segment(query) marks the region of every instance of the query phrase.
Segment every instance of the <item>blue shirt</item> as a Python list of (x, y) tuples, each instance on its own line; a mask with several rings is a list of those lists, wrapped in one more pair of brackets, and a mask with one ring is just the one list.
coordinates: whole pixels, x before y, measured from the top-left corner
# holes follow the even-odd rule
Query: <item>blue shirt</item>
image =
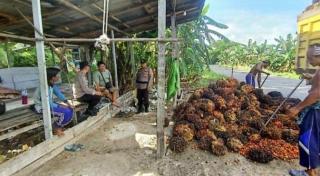
[[(59, 87), (58, 85), (54, 85), (53, 87), (49, 86), (49, 91), (48, 89), (49, 97), (49, 102), (50, 108), (57, 108), (59, 106), (58, 104), (54, 102), (53, 97), (54, 94), (58, 99), (62, 101), (66, 101), (67, 100), (63, 93), (61, 92)], [(35, 109), (39, 112), (43, 111), (42, 110), (41, 93), (40, 88), (38, 87), (35, 92), (34, 97)]]

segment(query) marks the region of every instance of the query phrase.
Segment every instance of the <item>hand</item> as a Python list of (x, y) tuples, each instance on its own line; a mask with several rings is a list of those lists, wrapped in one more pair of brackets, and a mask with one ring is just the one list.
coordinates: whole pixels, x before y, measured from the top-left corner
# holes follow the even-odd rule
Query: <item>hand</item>
[(102, 93), (98, 91), (95, 93), (95, 95), (102, 96)]
[(69, 106), (65, 104), (59, 104), (60, 107), (65, 108), (69, 108)]
[(68, 103), (69, 108), (74, 109), (75, 108), (74, 105), (73, 105), (70, 103)]
[(314, 77), (310, 74), (308, 73), (303, 73), (301, 76), (301, 78), (308, 80), (310, 80)]
[(291, 118), (296, 117), (300, 111), (298, 108), (294, 107), (291, 108), (287, 111), (287, 115)]

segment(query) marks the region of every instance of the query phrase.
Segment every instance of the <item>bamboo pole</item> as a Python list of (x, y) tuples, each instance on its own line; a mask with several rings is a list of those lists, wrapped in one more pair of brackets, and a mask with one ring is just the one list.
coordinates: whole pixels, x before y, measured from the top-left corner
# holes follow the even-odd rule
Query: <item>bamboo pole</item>
[[(165, 67), (166, 66), (165, 59), (165, 43), (163, 42), (159, 42), (158, 45), (158, 91), (157, 112), (157, 159), (161, 159), (164, 155), (164, 119), (166, 115), (165, 108), (164, 109), (165, 103)], [(166, 20), (166, 0), (158, 0), (158, 38), (161, 39), (165, 38)]]
[[(115, 81), (115, 86), (117, 90), (119, 89), (118, 80), (117, 64), (116, 53), (115, 47), (115, 43), (113, 40), (112, 45), (112, 49), (113, 61), (114, 65)], [(114, 32), (112, 29), (111, 32), (112, 39), (114, 39)]]
[[(95, 42), (98, 40), (94, 38), (33, 38), (21, 36), (11, 34), (1, 33), (0, 31), (0, 37), (9, 38), (20, 40), (35, 42), (35, 41), (54, 42), (77, 42), (82, 43), (80, 42), (86, 43), (90, 43)], [(167, 38), (114, 38), (112, 39), (111, 37), (110, 42), (179, 42), (180, 40), (181, 39)]]
[[(37, 57), (39, 72), (40, 84), (41, 96), (43, 112), (43, 117), (45, 133), (45, 139), (49, 139), (53, 137), (52, 130), (51, 115), (49, 101), (49, 94), (48, 89), (46, 68), (45, 59), (44, 42), (42, 41), (36, 41), (36, 47)], [(32, 9), (34, 22), (34, 26), (40, 31), (35, 30), (35, 37), (38, 38), (44, 38), (40, 35), (43, 34), (42, 20), (41, 11), (41, 7), (40, 0), (32, 0)]]

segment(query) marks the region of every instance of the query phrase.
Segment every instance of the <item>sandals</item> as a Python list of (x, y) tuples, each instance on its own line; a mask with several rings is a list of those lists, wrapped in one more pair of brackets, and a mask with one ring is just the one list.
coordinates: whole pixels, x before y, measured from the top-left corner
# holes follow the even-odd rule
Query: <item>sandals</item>
[(289, 174), (292, 176), (310, 176), (303, 170), (297, 170), (291, 169), (290, 171), (289, 169)]

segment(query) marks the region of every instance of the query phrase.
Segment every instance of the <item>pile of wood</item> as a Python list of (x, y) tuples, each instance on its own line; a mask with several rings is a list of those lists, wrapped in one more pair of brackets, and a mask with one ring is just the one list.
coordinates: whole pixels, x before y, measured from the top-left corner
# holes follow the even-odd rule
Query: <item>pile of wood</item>
[[(188, 144), (197, 143), (197, 148), (209, 151), (218, 156), (225, 155), (228, 151), (233, 152), (238, 152), (250, 159), (262, 163), (266, 163), (275, 158), (279, 159), (288, 160), (293, 159), (298, 157), (298, 149), (297, 145), (298, 135), (298, 127), (294, 119), (289, 118), (285, 113), (288, 108), (299, 102), (299, 100), (292, 99), (287, 102), (279, 112), (274, 120), (264, 129), (264, 124), (283, 100), (283, 97), (272, 97), (269, 95), (265, 95), (261, 89), (255, 89), (249, 85), (241, 83), (234, 79), (229, 79), (225, 80), (220, 80), (206, 88), (196, 90), (187, 102), (177, 107), (173, 116), (175, 123), (173, 130), (173, 134), (169, 145), (170, 149), (176, 152), (182, 152), (187, 148)], [(261, 133), (258, 132), (263, 129)]]
[(21, 94), (17, 91), (12, 89), (1, 87), (0, 88), (0, 100), (5, 100), (18, 98), (20, 95)]

